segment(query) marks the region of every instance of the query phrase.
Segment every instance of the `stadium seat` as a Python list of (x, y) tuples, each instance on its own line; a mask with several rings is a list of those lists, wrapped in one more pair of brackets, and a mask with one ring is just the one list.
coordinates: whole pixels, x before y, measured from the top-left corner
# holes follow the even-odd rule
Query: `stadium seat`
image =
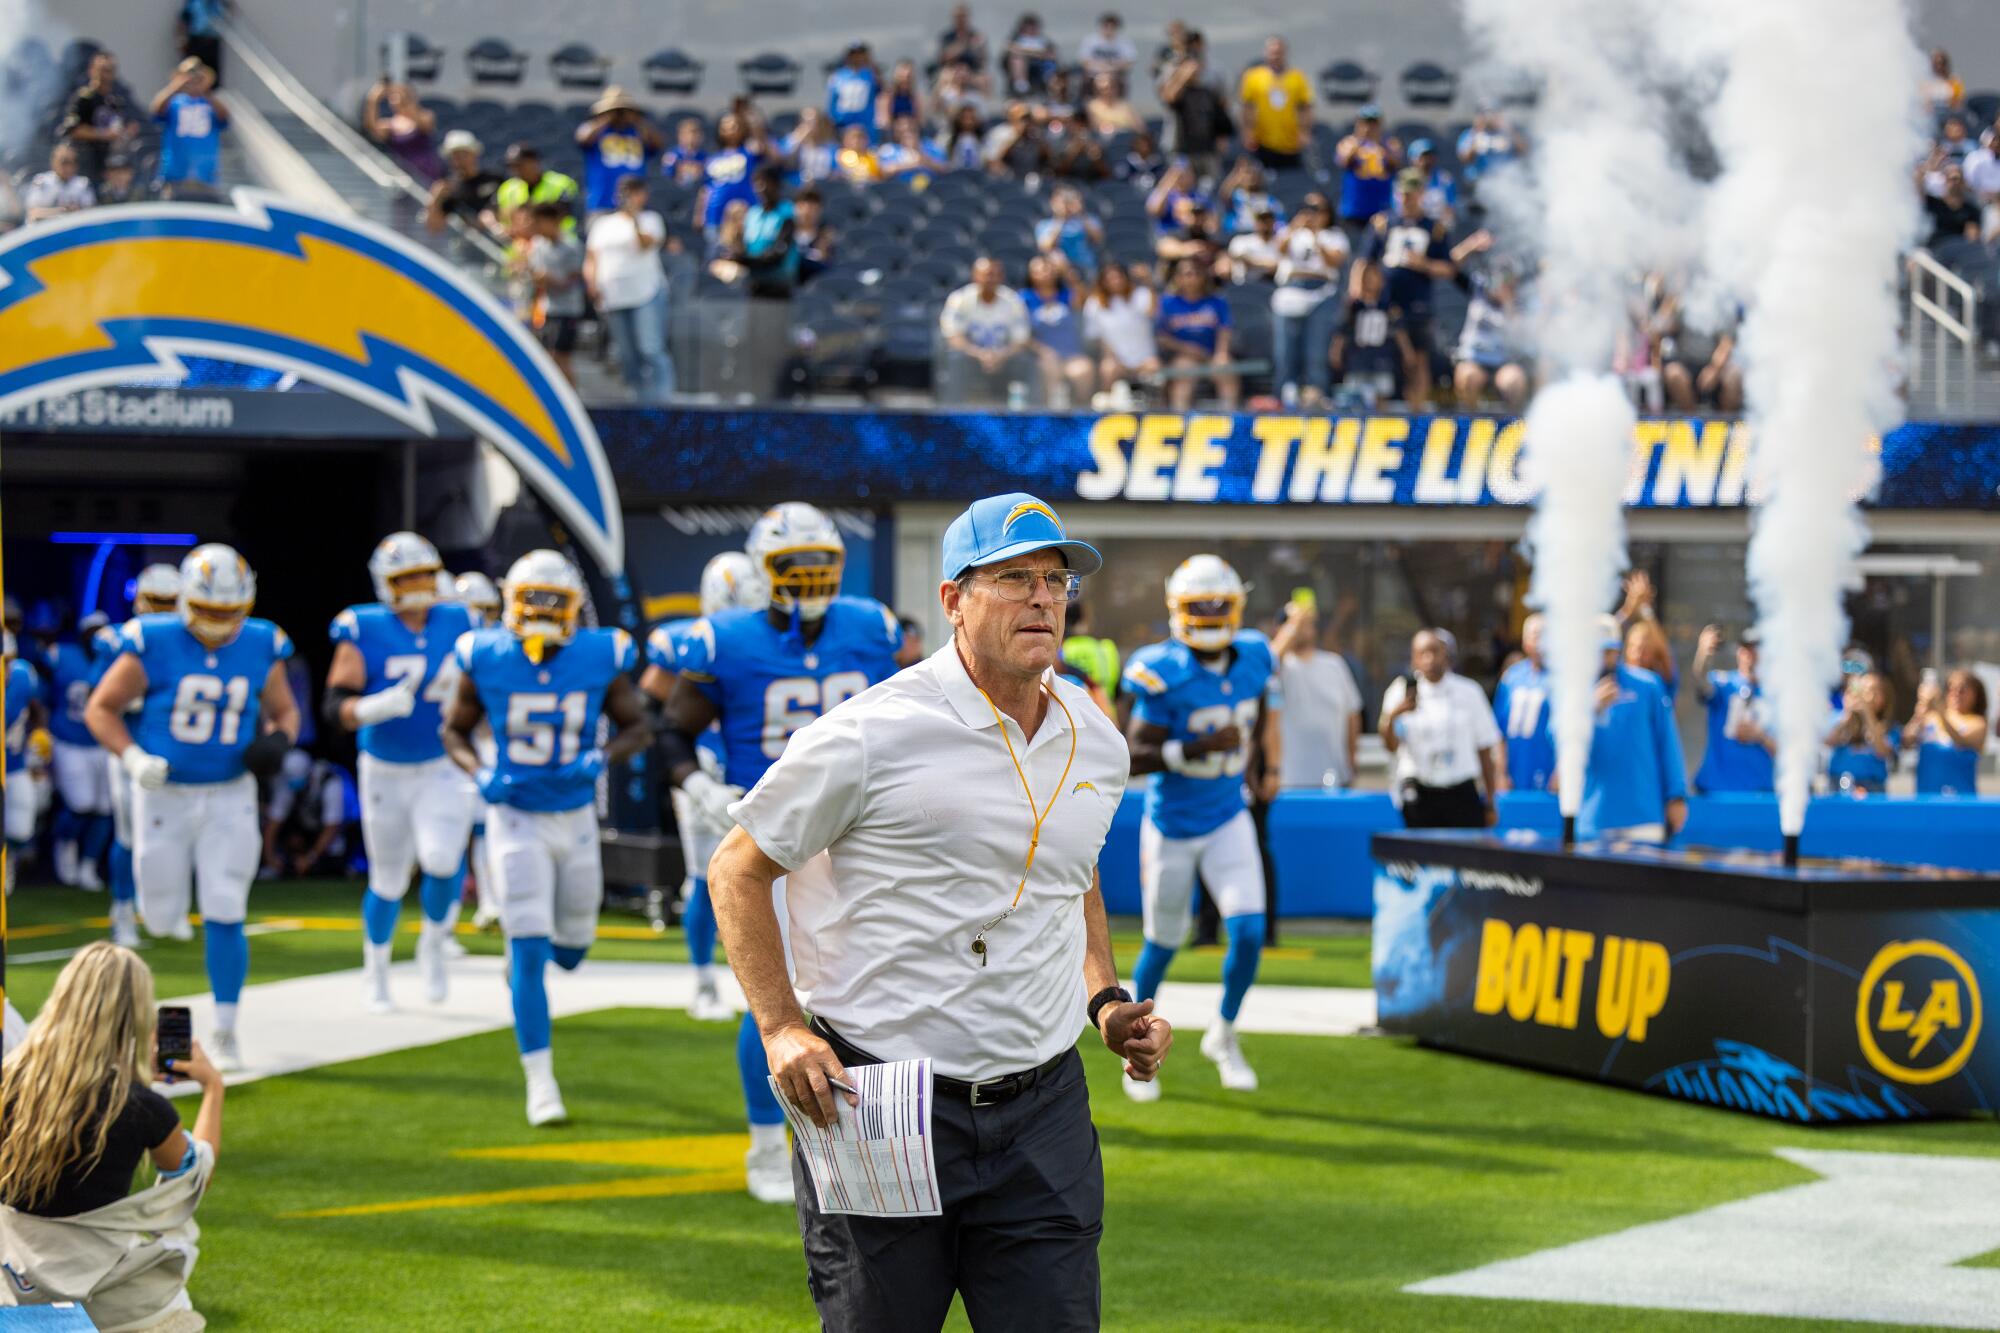
[(500, 37), (486, 37), (475, 43), (467, 50), (466, 59), (468, 70), (475, 84), (488, 85), (517, 85), (525, 73), (529, 60), (528, 55)]
[(865, 394), (878, 381), (874, 365), (877, 341), (872, 331), (862, 320), (836, 313), (817, 318), (811, 325), (798, 326), (797, 339), (800, 353), (795, 380), (797, 387), (809, 394), (832, 389), (844, 389)]
[(955, 290), (971, 281), (970, 273), (971, 261), (932, 255), (928, 255), (907, 265), (902, 277), (929, 282), (934, 292), (941, 294)]
[(788, 137), (797, 127), (801, 119), (800, 113), (794, 110), (785, 110), (771, 115), (768, 120), (768, 130), (773, 139), (782, 141)]
[(2000, 91), (1983, 90), (1967, 95), (1964, 104), (1964, 112), (1970, 118), (1972, 131), (1975, 138), (1982, 127), (1992, 124), (1995, 119), (2000, 117)]
[(1319, 75), (1322, 94), (1329, 102), (1359, 104), (1373, 101), (1378, 80), (1367, 68), (1355, 61), (1343, 59), (1334, 61), (1323, 68)]
[(586, 43), (574, 42), (565, 45), (549, 56), (550, 74), (556, 85), (563, 88), (600, 88), (605, 85), (612, 62)]
[[(404, 43), (403, 56), (406, 77), (412, 82), (434, 82), (439, 76), (445, 54), (444, 49), (434, 45), (420, 33), (407, 32), (402, 35)], [(382, 67), (385, 71), (392, 68), (392, 41), (385, 41), (380, 48)]]
[(926, 312), (923, 316), (892, 319), (884, 325), (877, 353), (878, 376), (881, 383), (901, 388), (928, 389), (932, 383), (932, 370), (937, 344), (937, 316)]
[(419, 101), (422, 106), (433, 113), (440, 125), (449, 125), (457, 123), (462, 111), (461, 104), (450, 98), (435, 96), (426, 96)]
[(926, 255), (946, 246), (970, 247), (974, 239), (974, 231), (968, 220), (956, 208), (920, 215), (917, 220), (919, 224), (910, 244)]
[(586, 101), (563, 104), (559, 109), (561, 119), (573, 128), (589, 119), (591, 103)]
[[(1438, 147), (1441, 157), (1448, 152), (1441, 135), (1436, 126), (1428, 122), (1419, 120), (1409, 120), (1396, 123), (1389, 131), (1390, 137), (1400, 141), (1406, 150), (1410, 144), (1419, 139), (1429, 139)], [(1455, 154), (1455, 142), (1450, 148)]]
[(1434, 61), (1418, 61), (1409, 65), (1403, 70), (1399, 80), (1404, 100), (1411, 105), (1449, 105), (1455, 100), (1457, 89), (1457, 76)]
[(739, 62), (738, 71), (746, 93), (754, 96), (761, 95), (788, 97), (795, 92), (802, 68), (797, 61), (780, 52), (764, 52)]
[(641, 67), (649, 88), (655, 92), (689, 95), (697, 92), (705, 66), (679, 48), (664, 48), (648, 57)]
[(893, 272), (911, 260), (911, 248), (905, 241), (894, 236), (874, 235), (864, 228), (862, 235), (848, 240), (839, 250), (844, 266), (864, 271)]

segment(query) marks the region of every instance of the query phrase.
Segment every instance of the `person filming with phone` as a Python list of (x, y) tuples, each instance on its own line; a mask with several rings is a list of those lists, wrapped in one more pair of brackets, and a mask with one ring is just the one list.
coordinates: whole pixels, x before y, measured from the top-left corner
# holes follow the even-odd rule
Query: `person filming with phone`
[[(0, 1308), (78, 1301), (98, 1328), (188, 1333), (204, 1326), (185, 1289), (198, 1253), (193, 1215), (212, 1175), (221, 1137), (223, 1082), (198, 1044), (193, 1043), (186, 1008), (155, 1010), (153, 978), (137, 953), (101, 940), (84, 947), (66, 966), (24, 1040), (0, 1064), (0, 1104), (5, 1106), (6, 1133), (0, 1136), (0, 1255), (10, 1279), (0, 1283)], [(148, 1086), (155, 1077), (196, 1082), (203, 1092), (192, 1133), (184, 1129), (173, 1103)], [(132, 1176), (143, 1158), (154, 1167), (154, 1183), (134, 1192)]]
[(1444, 631), (1425, 628), (1412, 637), (1410, 672), (1391, 682), (1381, 705), (1380, 735), (1394, 760), (1392, 793), (1409, 828), (1482, 828), (1495, 822), (1494, 802), (1504, 786), (1502, 738), (1488, 700), (1477, 684), (1451, 670), (1454, 645)]

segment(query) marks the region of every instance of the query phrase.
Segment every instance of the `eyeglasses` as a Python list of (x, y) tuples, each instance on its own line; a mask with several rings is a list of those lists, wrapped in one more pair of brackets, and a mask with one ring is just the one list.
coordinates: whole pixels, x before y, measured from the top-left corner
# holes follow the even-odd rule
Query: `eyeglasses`
[(1011, 602), (1024, 602), (1030, 598), (1037, 582), (1043, 583), (1052, 597), (1060, 601), (1073, 601), (1079, 596), (1083, 576), (1074, 570), (1062, 569), (1039, 571), (1023, 568), (1013, 568), (994, 572), (990, 577), (1001, 598)]

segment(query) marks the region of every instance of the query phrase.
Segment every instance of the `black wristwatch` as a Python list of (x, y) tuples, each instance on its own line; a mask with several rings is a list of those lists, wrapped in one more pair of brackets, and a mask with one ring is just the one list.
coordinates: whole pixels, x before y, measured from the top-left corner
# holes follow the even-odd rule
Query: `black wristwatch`
[(1114, 1002), (1129, 1003), (1133, 1000), (1132, 994), (1120, 986), (1114, 985), (1101, 990), (1091, 998), (1088, 1005), (1088, 1017), (1093, 1027), (1101, 1030), (1099, 1023), (1099, 1014), (1104, 1007)]

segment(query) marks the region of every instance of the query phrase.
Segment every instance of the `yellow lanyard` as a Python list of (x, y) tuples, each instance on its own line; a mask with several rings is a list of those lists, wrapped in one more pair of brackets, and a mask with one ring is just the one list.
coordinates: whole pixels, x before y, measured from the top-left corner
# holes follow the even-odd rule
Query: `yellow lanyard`
[(1027, 799), (1031, 818), (1031, 839), (1022, 877), (1016, 893), (1008, 908), (985, 923), (975, 937), (971, 950), (985, 967), (988, 953), (985, 937), (988, 932), (1015, 912), (1023, 895), (1038, 850), (1040, 830), (1063, 790), (1076, 753), (1077, 733), (1073, 717), (1057, 694), (1044, 683), (1040, 687), (1064, 714), (1071, 736), (1069, 753), (1062, 773), (1047, 805), (1038, 809), (1025, 769), (1013, 748), (1001, 712), (982, 688), (978, 691), (992, 710), (1003, 740)]

